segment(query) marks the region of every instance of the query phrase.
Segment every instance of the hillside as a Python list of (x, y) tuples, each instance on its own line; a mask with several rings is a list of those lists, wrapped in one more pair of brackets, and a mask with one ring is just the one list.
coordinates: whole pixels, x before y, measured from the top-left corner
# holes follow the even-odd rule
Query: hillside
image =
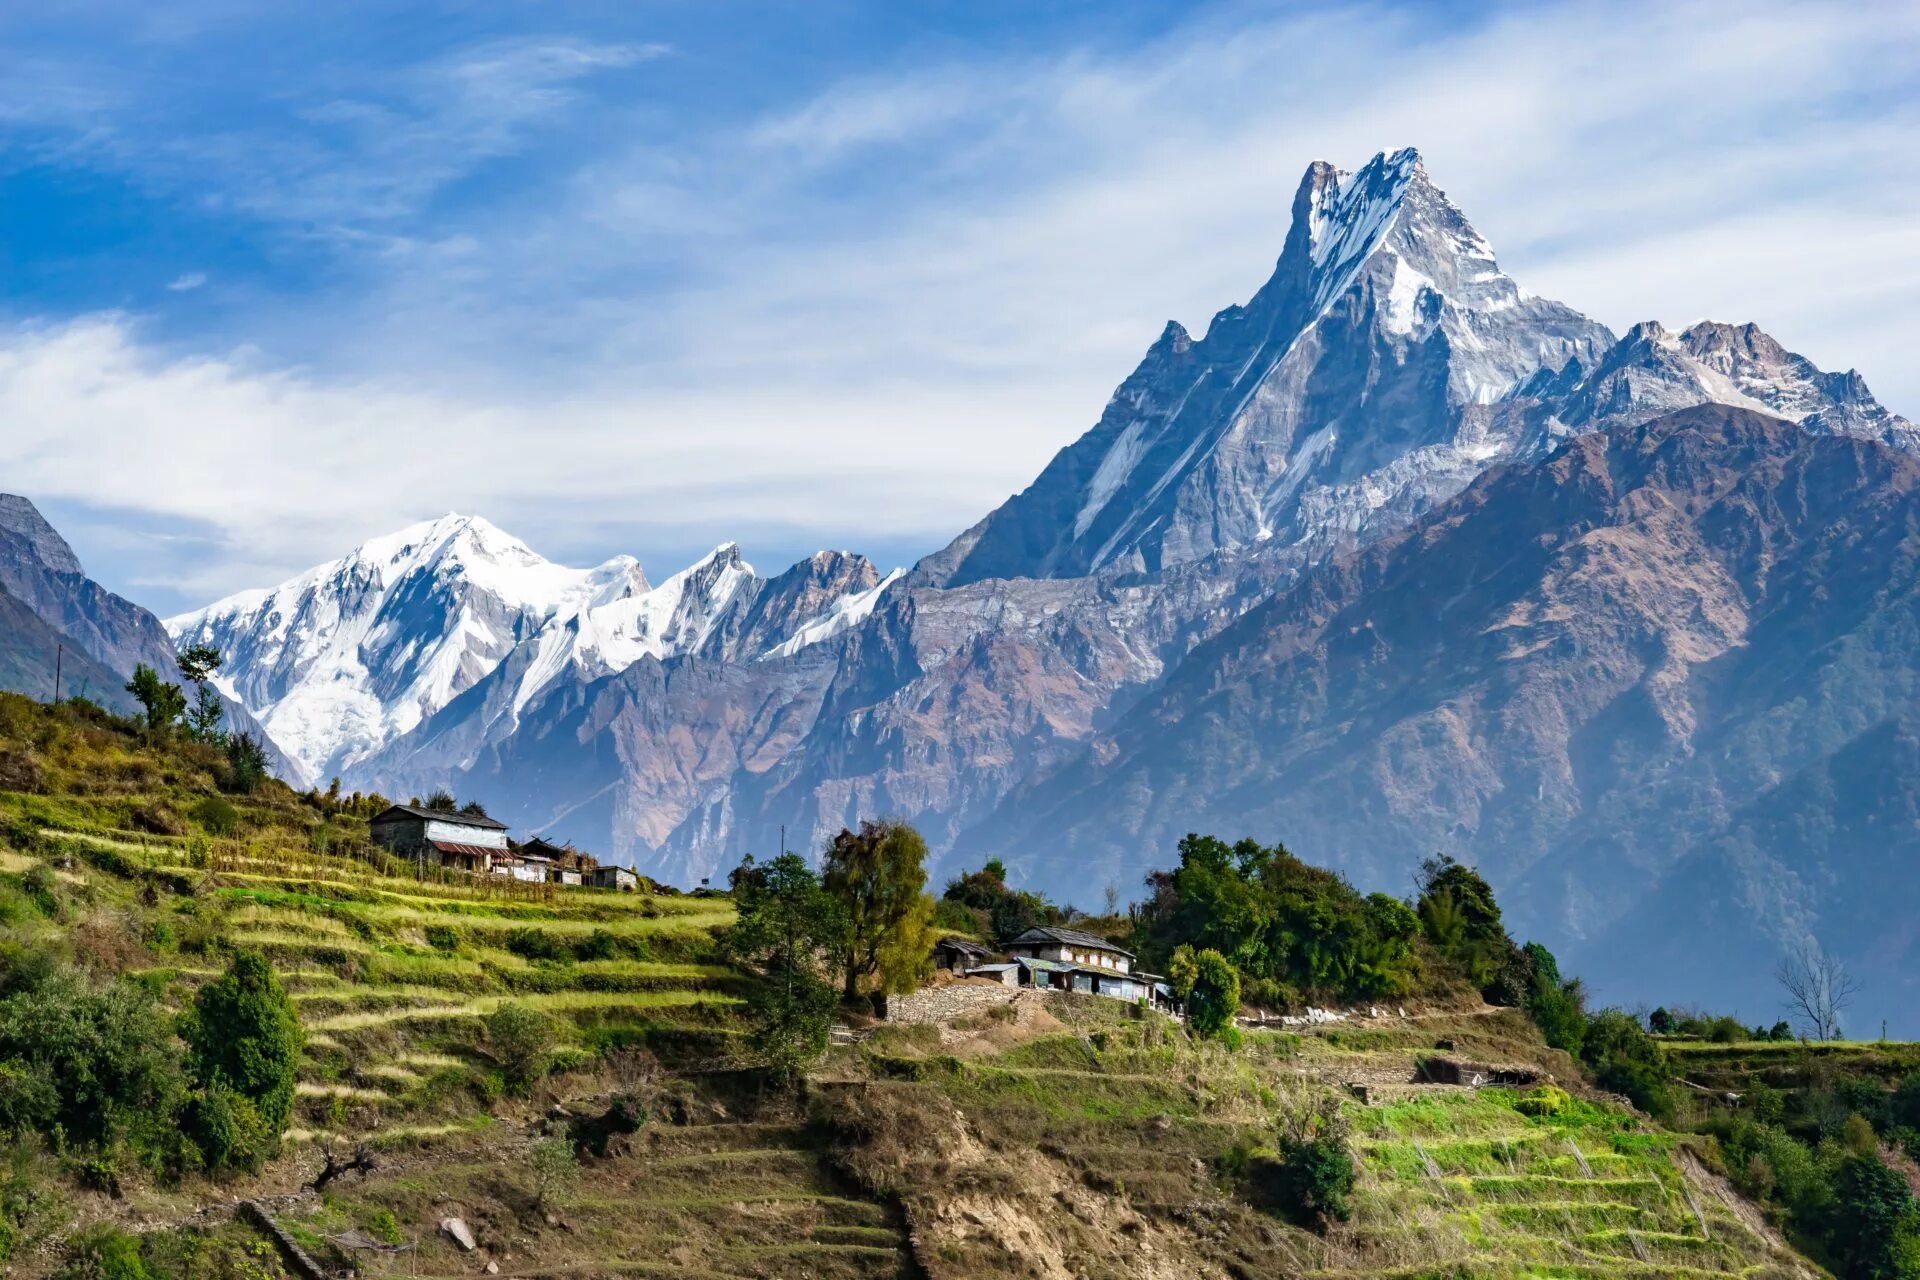
[[(131, 726), (82, 707), (49, 708), (9, 694), (0, 704), (0, 1031), (49, 966), (73, 966), (79, 986), (184, 1010), (241, 948), (267, 955), (304, 1031), (290, 1128), (279, 1152), (251, 1173), (167, 1172), (147, 1163), (137, 1122), (106, 1151), (62, 1150), (16, 1131), (0, 1206), (14, 1275), (41, 1275), (131, 1249), (149, 1277), (277, 1272), (285, 1260), (232, 1204), (254, 1198), (287, 1238), (329, 1268), (342, 1239), (359, 1243), (364, 1266), (416, 1275), (854, 1277), (1377, 1275), (1814, 1275), (1674, 1134), (1589, 1088), (1518, 1011), (1397, 1009), (1302, 1031), (1250, 1030), (1239, 1045), (1190, 1040), (1176, 1024), (1112, 1000), (1033, 992), (924, 1025), (887, 1025), (830, 1051), (796, 1092), (768, 1087), (738, 1003), (753, 978), (727, 967), (716, 941), (734, 917), (727, 897), (609, 892), (426, 875), (364, 848), (366, 797), (300, 796), (273, 782), (250, 795), (222, 793), (218, 753), (184, 743), (150, 747)], [(1303, 1132), (1345, 1132), (1359, 1164), (1350, 1220), (1317, 1224), (1290, 1216), (1273, 1200), (1274, 1147)], [(1528, 1090), (1420, 1082), (1439, 1060), (1491, 1063), (1566, 1085), (1576, 1099), (1536, 1109)], [(529, 1059), (501, 1010), (537, 1013), (553, 1043)], [(327, 1156), (344, 1163), (361, 1152), (373, 1161), (308, 1192)], [(456, 1217), (475, 1240), (470, 1253), (439, 1225)], [(408, 1256), (371, 1253), (368, 1242), (414, 1245)]]

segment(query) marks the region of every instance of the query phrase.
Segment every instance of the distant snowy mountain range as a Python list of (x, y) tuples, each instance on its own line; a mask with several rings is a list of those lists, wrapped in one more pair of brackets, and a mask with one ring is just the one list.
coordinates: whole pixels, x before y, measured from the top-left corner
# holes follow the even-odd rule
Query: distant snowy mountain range
[[(557, 567), (479, 518), (451, 516), (387, 536), (271, 590), (245, 593), (166, 623), (176, 643), (207, 640), (229, 655), (227, 687), (314, 776), (405, 795), (448, 784), (524, 830), (554, 833), (682, 884), (721, 873), (747, 851), (815, 846), (838, 827), (881, 813), (914, 820), (948, 868), (994, 852), (1035, 885), (1084, 901), (1109, 881), (1127, 891), (1188, 823), (1288, 840), (1375, 887), (1399, 888), (1418, 857), (1444, 848), (1514, 885), (1519, 922), (1564, 948), (1604, 982), (1634, 896), (1699, 881), (1752, 917), (1738, 935), (1699, 944), (1751, 949), (1809, 934), (1901, 952), (1902, 939), (1842, 940), (1833, 923), (1869, 883), (1863, 846), (1829, 846), (1795, 903), (1765, 892), (1757, 868), (1792, 864), (1785, 825), (1730, 827), (1790, 780), (1919, 710), (1920, 652), (1877, 633), (1826, 634), (1828, 648), (1744, 652), (1755, 637), (1790, 637), (1823, 606), (1816, 594), (1772, 594), (1774, 566), (1810, 567), (1845, 544), (1839, 494), (1881, 511), (1903, 500), (1920, 431), (1875, 402), (1857, 372), (1825, 373), (1751, 325), (1637, 326), (1623, 335), (1518, 285), (1409, 149), (1347, 173), (1317, 162), (1303, 176), (1275, 271), (1247, 303), (1222, 310), (1198, 337), (1170, 322), (1088, 432), (1061, 450), (1032, 484), (904, 574), (832, 551), (762, 579), (727, 545), (656, 587), (624, 556), (587, 571)], [(1851, 583), (1859, 626), (1896, 628), (1886, 605), (1916, 591), (1902, 561), (1870, 559), (1879, 580)], [(1653, 778), (1688, 777), (1707, 820), (1683, 828), (1640, 802)], [(1850, 700), (1821, 671), (1872, 654), (1874, 700)], [(1698, 775), (1688, 763), (1737, 739), (1749, 768)], [(1693, 469), (1594, 453), (1594, 440), (1673, 454)], [(1748, 676), (1742, 699), (1712, 692), (1734, 653)], [(1690, 585), (1648, 612), (1646, 574)], [(1579, 566), (1512, 558), (1544, 546), (1563, 547)], [(1735, 481), (1758, 487), (1736, 504), (1709, 498)], [(1447, 600), (1402, 587), (1455, 580)], [(1293, 742), (1324, 744), (1325, 757), (1288, 756)], [(1454, 650), (1416, 649), (1420, 636), (1445, 634)], [(1750, 727), (1799, 725), (1784, 743)], [(1745, 459), (1732, 481), (1712, 457)]]
[[(245, 705), (262, 707), (267, 730), (316, 777), (365, 772), (385, 749), (505, 665), (515, 672), (508, 696), (497, 709), (512, 728), (525, 705), (558, 679), (588, 683), (620, 672), (641, 659), (668, 661), (732, 634), (725, 624), (738, 616), (763, 653), (787, 655), (856, 624), (872, 606), (882, 582), (863, 558), (824, 552), (804, 564), (812, 587), (776, 604), (766, 599), (768, 586), (728, 543), (654, 587), (634, 558), (621, 555), (591, 569), (572, 569), (546, 560), (481, 517), (450, 514), (370, 541), (273, 589), (242, 592), (165, 622), (178, 644), (212, 643), (228, 658), (220, 687)], [(758, 655), (735, 646), (729, 651), (749, 660)]]

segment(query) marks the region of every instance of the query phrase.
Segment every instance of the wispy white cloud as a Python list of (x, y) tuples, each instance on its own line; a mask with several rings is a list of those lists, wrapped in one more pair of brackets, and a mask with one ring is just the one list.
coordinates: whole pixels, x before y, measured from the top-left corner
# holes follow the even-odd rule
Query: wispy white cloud
[(197, 271), (184, 273), (174, 278), (167, 286), (168, 290), (174, 292), (189, 292), (203, 287), (208, 281), (207, 273)]
[[(1920, 155), (1920, 8), (1627, 2), (1511, 6), (1466, 23), (1384, 5), (1293, 11), (1209, 10), (1149, 45), (898, 62), (736, 120), (651, 113), (593, 96), (605, 78), (665, 53), (659, 47), (543, 37), (465, 48), (378, 81), (305, 88), (310, 139), (266, 163), (200, 138), (211, 199), (242, 203), (268, 217), (331, 219), (370, 282), (362, 292), (249, 317), (266, 350), (300, 353), (298, 373), (249, 357), (162, 357), (127, 319), (97, 318), (14, 333), (0, 367), (0, 417), (37, 425), (0, 445), (12, 482), (207, 521), (230, 548), (193, 586), (226, 589), (323, 558), (370, 531), (449, 506), (481, 509), (536, 543), (648, 520), (712, 541), (777, 509), (789, 528), (844, 534), (850, 510), (879, 538), (938, 541), (1017, 488), (1085, 426), (1167, 317), (1193, 326), (1257, 288), (1279, 250), (1294, 184), (1312, 158), (1357, 164), (1381, 148), (1412, 143), (1522, 281), (1621, 327), (1640, 319), (1751, 318), (1826, 366), (1858, 366), (1894, 409), (1920, 409), (1915, 287), (1920, 284)], [(432, 194), (563, 119), (593, 121), (552, 180), (437, 222)], [(143, 431), (207, 441), (196, 451), (143, 445)], [(126, 456), (127, 476), (100, 477), (88, 458)]]

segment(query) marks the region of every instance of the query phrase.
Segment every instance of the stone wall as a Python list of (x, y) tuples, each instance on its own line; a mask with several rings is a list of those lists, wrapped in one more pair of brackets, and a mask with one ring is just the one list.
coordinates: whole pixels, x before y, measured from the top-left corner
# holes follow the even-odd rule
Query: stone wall
[(906, 1025), (948, 1023), (967, 1014), (1011, 1003), (1021, 995), (1021, 988), (971, 983), (957, 983), (952, 985), (929, 987), (908, 995), (889, 997), (887, 1022)]

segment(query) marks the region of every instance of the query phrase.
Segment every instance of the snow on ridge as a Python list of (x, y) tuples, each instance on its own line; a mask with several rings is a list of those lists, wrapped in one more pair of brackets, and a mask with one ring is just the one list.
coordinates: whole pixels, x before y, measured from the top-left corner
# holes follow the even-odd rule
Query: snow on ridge
[(836, 636), (858, 625), (871, 615), (880, 598), (889, 587), (905, 575), (906, 569), (898, 567), (891, 570), (874, 587), (840, 597), (823, 613), (801, 624), (787, 640), (766, 650), (760, 660), (791, 656), (805, 648)]
[(450, 513), (367, 540), (346, 556), (314, 567), (273, 588), (241, 592), (164, 623), (177, 643), (212, 642), (226, 654), (225, 686), (265, 724), (278, 743), (311, 771), (360, 759), (408, 731), (489, 672), (526, 635), (592, 604), (608, 602), (647, 586), (637, 561), (624, 555), (584, 571), (554, 564), (482, 518)]

